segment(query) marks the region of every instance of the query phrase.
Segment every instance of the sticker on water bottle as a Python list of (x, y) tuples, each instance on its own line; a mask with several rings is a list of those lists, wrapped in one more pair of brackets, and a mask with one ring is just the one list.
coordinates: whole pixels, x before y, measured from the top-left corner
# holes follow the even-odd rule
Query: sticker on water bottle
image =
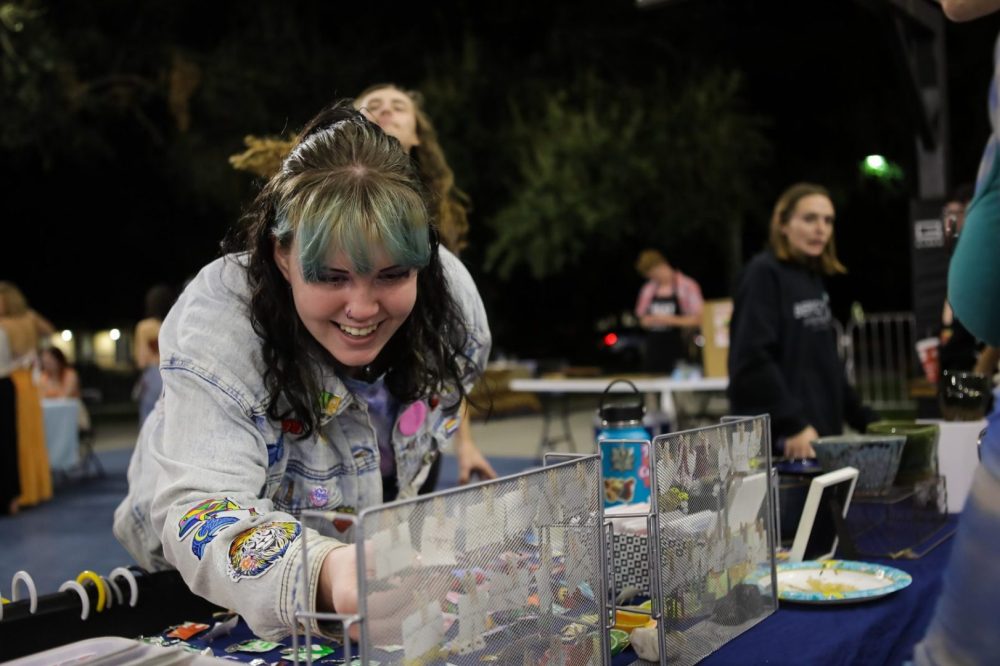
[(604, 503), (605, 507), (627, 504), (633, 504), (650, 502), (649, 446), (647, 442), (630, 442), (600, 441), (604, 485)]

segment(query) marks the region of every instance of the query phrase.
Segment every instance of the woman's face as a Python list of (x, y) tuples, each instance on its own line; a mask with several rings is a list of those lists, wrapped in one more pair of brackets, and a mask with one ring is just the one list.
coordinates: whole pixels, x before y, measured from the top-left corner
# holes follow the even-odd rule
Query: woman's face
[(355, 102), (356, 107), (364, 113), (366, 117), (375, 122), (388, 134), (399, 140), (405, 150), (408, 154), (413, 147), (420, 144), (417, 127), (414, 101), (405, 93), (393, 87), (386, 87), (374, 90)]
[(671, 284), (674, 280), (674, 272), (671, 266), (666, 263), (660, 263), (649, 270), (646, 275), (647, 279), (656, 281), (658, 284), (663, 285)]
[(47, 350), (43, 350), (41, 353), (40, 358), (42, 370), (49, 375), (53, 375), (58, 374), (59, 368), (59, 364), (53, 354)]
[(834, 208), (829, 198), (821, 194), (812, 194), (799, 199), (788, 221), (781, 229), (788, 242), (791, 253), (796, 257), (819, 258), (832, 237), (834, 217)]
[(368, 275), (358, 274), (342, 251), (330, 254), (317, 282), (306, 282), (298, 256), (298, 241), (288, 251), (275, 245), (275, 261), (291, 286), (295, 308), (306, 329), (339, 363), (350, 368), (360, 368), (372, 363), (412, 311), (417, 297), (417, 269), (396, 265), (381, 248), (374, 253), (374, 270)]

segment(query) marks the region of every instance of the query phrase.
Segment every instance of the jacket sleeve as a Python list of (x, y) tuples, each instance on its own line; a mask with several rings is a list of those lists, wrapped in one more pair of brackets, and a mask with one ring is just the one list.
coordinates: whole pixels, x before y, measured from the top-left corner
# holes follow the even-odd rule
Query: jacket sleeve
[(948, 298), (956, 316), (975, 337), (993, 346), (1000, 345), (1000, 285), (1000, 262), (996, 260), (1000, 245), (1000, 149), (1000, 140), (994, 135), (990, 141), (995, 151), (988, 171), (967, 211), (965, 223), (949, 266), (948, 283)]
[(736, 295), (731, 330), (729, 364), (730, 382), (728, 390), (732, 413), (746, 416), (767, 413), (771, 416), (774, 437), (786, 437), (796, 434), (809, 425), (803, 416), (801, 404), (790, 390), (780, 368), (780, 313), (778, 276), (765, 265), (752, 263), (745, 274)]
[(491, 333), (484, 304), (472, 277), (467, 269), (456, 256), (442, 247), (440, 251), (442, 265), (452, 294), (460, 308), (469, 334), (464, 351), (468, 359), (463, 372), (463, 385), (469, 392), (485, 371), (487, 365), (492, 343)]
[(274, 510), (270, 497), (263, 497), (268, 467), (267, 447), (239, 388), (207, 369), (174, 357), (163, 361), (164, 395), (163, 437), (153, 443), (151, 452), (162, 471), (157, 477), (150, 512), (151, 528), (159, 535), (165, 559), (178, 570), (193, 593), (240, 613), (258, 636), (272, 640), (287, 635), (296, 624), (294, 613), (297, 608), (314, 612), (319, 568), (327, 554), (342, 543), (309, 530), (308, 576), (304, 582), (301, 569), (304, 529), (292, 515)]

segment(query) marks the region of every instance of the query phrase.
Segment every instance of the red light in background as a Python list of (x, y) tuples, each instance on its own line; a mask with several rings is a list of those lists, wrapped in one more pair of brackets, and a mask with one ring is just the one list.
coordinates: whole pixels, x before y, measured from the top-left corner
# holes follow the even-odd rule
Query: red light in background
[(603, 339), (604, 344), (609, 347), (613, 346), (617, 343), (618, 339), (618, 335), (612, 332), (605, 335)]

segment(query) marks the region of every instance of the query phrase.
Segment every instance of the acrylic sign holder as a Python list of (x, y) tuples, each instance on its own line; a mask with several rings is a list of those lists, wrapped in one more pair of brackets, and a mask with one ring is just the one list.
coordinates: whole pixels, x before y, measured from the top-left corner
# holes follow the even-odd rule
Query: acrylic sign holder
[[(609, 663), (607, 571), (600, 483), (600, 457), (593, 454), (500, 479), (373, 507), (354, 517), (322, 512), (302, 512), (305, 521), (353, 520), (358, 562), (359, 613), (349, 616), (298, 611), (295, 616), (308, 627), (308, 618), (340, 621), (346, 630), (357, 623), (360, 629), (359, 653), (361, 664), (481, 664), (484, 656), (502, 663), (545, 663), (572, 666)], [(307, 536), (303, 531), (302, 587), (306, 589), (304, 572), (309, 571)], [(345, 663), (351, 663), (350, 644), (345, 649)], [(306, 646), (311, 646), (312, 635), (305, 633)]]

